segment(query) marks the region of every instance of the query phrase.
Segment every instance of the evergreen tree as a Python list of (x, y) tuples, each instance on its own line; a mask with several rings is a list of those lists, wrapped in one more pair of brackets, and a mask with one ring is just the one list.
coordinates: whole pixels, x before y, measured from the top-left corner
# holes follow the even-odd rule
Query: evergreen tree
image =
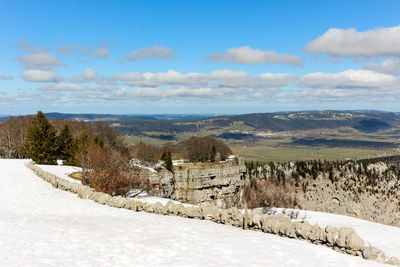
[(56, 164), (57, 155), (56, 152), (56, 131), (54, 127), (47, 119), (44, 114), (40, 111), (38, 111), (37, 115), (31, 122), (28, 128), (27, 133), (25, 137), (25, 141), (22, 146), (21, 151), (25, 157), (33, 159), (36, 163), (41, 164)]
[(62, 129), (57, 137), (56, 142), (57, 154), (60, 159), (64, 160), (67, 165), (76, 165), (75, 153), (76, 151), (76, 144), (72, 135), (69, 127), (65, 124), (63, 129)]
[(162, 154), (161, 161), (162, 159), (165, 163), (165, 165), (166, 169), (167, 169), (172, 172), (173, 170), (173, 164), (172, 159), (171, 152), (167, 151), (169, 152), (165, 152)]

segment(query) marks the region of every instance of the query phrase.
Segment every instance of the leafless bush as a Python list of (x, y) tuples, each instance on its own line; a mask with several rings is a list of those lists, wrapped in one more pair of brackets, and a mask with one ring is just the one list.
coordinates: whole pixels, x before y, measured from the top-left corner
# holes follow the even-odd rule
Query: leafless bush
[(156, 146), (151, 144), (147, 144), (143, 142), (139, 142), (131, 147), (131, 154), (137, 159), (138, 159), (144, 163), (148, 163), (153, 164), (159, 161), (159, 160), (161, 156), (161, 150), (157, 147)]
[(250, 183), (245, 186), (243, 192), (245, 201), (247, 201), (249, 208), (254, 208), (261, 207), (266, 208), (277, 207), (294, 208), (296, 205), (296, 200), (291, 194), (292, 190), (291, 186), (282, 184), (267, 180), (252, 179)]
[(285, 209), (281, 212), (290, 218), (291, 219), (297, 219), (299, 215), (299, 211), (290, 210), (288, 211)]
[(225, 144), (221, 141), (214, 138), (210, 136), (202, 137), (194, 137), (194, 136), (186, 140), (182, 141), (178, 144), (183, 155), (185, 159), (187, 159), (192, 162), (204, 162), (225, 160), (228, 156), (232, 154), (231, 149)]
[[(125, 196), (129, 191), (131, 198), (141, 193), (150, 189), (150, 184), (148, 180), (143, 178), (136, 174), (131, 170), (131, 167), (126, 164), (121, 163), (117, 163), (106, 168), (102, 170), (97, 170), (90, 173), (89, 183), (91, 187), (98, 191), (104, 192), (113, 195), (121, 195)], [(131, 195), (134, 189), (135, 194)]]
[(134, 188), (138, 195), (139, 194), (144, 191), (148, 191), (151, 187), (147, 178), (139, 175), (135, 172), (133, 167), (131, 166), (129, 157), (120, 151), (115, 149), (111, 149), (105, 145), (102, 146), (95, 143), (91, 143), (82, 148), (80, 151), (78, 159), (83, 169), (83, 182), (96, 190), (114, 195), (125, 195)]

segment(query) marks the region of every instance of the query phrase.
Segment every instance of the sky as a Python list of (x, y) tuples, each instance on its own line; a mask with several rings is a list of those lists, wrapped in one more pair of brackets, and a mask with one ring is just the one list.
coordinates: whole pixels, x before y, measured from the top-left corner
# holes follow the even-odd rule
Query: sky
[(73, 1), (36, 1), (0, 0), (0, 115), (32, 114), (39, 110), (47, 112), (131, 114), (234, 114), (281, 111), (343, 109), (347, 110), (368, 109), (400, 112), (400, 0), (310, 1), (283, 0), (279, 1), (183, 1), (121, 1)]

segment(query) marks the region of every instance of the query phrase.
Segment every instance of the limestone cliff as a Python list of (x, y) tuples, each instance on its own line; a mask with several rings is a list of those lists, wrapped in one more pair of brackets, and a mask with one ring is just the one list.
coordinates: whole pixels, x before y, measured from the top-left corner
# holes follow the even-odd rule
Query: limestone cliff
[(209, 163), (183, 163), (175, 165), (172, 173), (165, 169), (162, 169), (157, 172), (147, 172), (148, 177), (155, 187), (153, 194), (160, 196), (169, 198), (187, 203), (196, 204), (206, 202), (214, 204), (220, 207), (224, 206), (227, 201), (231, 201), (233, 197), (240, 198), (241, 193), (244, 183), (244, 176), (246, 169), (243, 158), (234, 157), (225, 161)]

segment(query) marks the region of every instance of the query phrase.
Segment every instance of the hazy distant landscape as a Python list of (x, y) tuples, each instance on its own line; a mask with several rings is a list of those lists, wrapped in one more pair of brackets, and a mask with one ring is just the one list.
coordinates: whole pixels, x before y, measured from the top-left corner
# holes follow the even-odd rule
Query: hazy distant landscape
[(285, 112), (250, 114), (222, 116), (214, 115), (186, 115), (182, 114), (150, 115), (127, 115), (47, 113), (48, 118), (59, 119), (71, 119), (89, 121), (102, 121), (108, 123), (122, 134), (126, 142), (130, 144), (142, 141), (153, 144), (161, 145), (167, 142), (178, 142), (193, 135), (200, 136), (210, 135), (221, 139), (228, 143), (237, 154), (244, 157), (248, 160), (263, 161), (284, 161), (304, 159), (323, 159), (334, 160), (370, 158), (398, 154), (400, 145), (400, 115), (396, 113), (373, 111), (300, 111), (298, 112)]

